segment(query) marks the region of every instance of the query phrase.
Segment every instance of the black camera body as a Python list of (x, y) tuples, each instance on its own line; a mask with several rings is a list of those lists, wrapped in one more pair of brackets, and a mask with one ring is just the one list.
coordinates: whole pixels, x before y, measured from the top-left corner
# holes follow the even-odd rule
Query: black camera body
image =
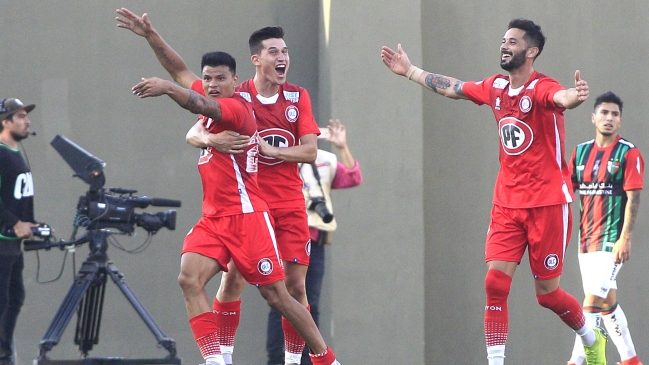
[(112, 188), (107, 192), (102, 189), (95, 191), (90, 191), (84, 196), (80, 197), (77, 207), (77, 214), (80, 225), (90, 230), (109, 228), (115, 228), (126, 233), (133, 233), (135, 225), (142, 227), (147, 231), (154, 233), (164, 227), (174, 231), (176, 222), (176, 210), (154, 213), (136, 213), (134, 208), (145, 208), (150, 205), (176, 207), (180, 206), (180, 201), (131, 195), (137, 190), (117, 188)]
[(334, 217), (327, 207), (325, 199), (322, 195), (318, 197), (311, 197), (311, 203), (308, 209), (316, 212), (322, 219), (324, 223), (330, 223)]

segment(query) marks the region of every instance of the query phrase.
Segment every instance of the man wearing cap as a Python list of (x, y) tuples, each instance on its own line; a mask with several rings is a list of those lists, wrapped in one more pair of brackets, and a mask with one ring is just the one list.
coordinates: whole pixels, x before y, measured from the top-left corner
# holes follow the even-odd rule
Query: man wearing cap
[(22, 274), (24, 262), (20, 244), (22, 239), (32, 237), (31, 227), (38, 226), (34, 222), (33, 205), (34, 187), (31, 173), (28, 165), (23, 158), (18, 147), (18, 143), (30, 135), (30, 121), (26, 115), (36, 107), (32, 104), (26, 106), (18, 99), (14, 98), (0, 99), (0, 260), (0, 365), (14, 365), (13, 352), (13, 335), (18, 315), (25, 299), (25, 293)]

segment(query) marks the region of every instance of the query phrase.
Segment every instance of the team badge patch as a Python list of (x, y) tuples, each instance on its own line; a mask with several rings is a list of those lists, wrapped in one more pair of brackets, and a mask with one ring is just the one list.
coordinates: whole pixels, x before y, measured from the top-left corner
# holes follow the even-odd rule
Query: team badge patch
[(291, 105), (287, 107), (285, 111), (285, 115), (287, 120), (292, 123), (296, 122), (299, 116), (299, 111), (297, 107), (293, 105)]
[(518, 155), (526, 151), (532, 144), (534, 135), (531, 127), (522, 121), (512, 117), (507, 117), (499, 120), (499, 132), (504, 152), (510, 155)]
[(531, 110), (532, 106), (532, 102), (530, 97), (526, 95), (520, 99), (519, 106), (520, 110), (524, 113), (528, 113)]
[(310, 256), (311, 250), (311, 241), (310, 238), (307, 242), (306, 247), (305, 245), (305, 250), (307, 255)]
[(273, 269), (273, 263), (270, 259), (266, 258), (262, 258), (258, 263), (257, 268), (258, 266), (258, 271), (263, 275), (268, 275), (272, 273)]
[(557, 255), (555, 254), (550, 254), (545, 258), (544, 263), (545, 267), (549, 270), (553, 270), (557, 268), (559, 264), (559, 260)]
[(620, 167), (620, 161), (608, 161), (607, 166), (607, 170), (610, 174), (614, 174), (617, 173)]

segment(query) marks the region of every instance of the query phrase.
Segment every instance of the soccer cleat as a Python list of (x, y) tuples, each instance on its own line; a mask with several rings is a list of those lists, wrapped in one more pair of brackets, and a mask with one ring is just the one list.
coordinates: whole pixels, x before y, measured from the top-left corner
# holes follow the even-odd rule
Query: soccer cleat
[(607, 365), (605, 350), (607, 339), (607, 333), (602, 329), (596, 326), (594, 329), (596, 335), (596, 339), (592, 346), (584, 346), (586, 365)]
[(640, 361), (638, 357), (639, 356), (635, 356), (629, 359), (623, 360), (617, 363), (617, 365), (643, 365)]

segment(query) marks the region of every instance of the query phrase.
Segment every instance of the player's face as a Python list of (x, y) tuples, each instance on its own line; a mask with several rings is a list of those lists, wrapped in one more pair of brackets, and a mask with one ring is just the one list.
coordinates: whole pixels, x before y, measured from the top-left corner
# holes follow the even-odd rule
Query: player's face
[(261, 76), (267, 80), (275, 84), (280, 85), (284, 84), (286, 81), (287, 72), (289, 67), (289, 55), (287, 47), (283, 39), (274, 38), (265, 40), (262, 42), (263, 48), (259, 55), (254, 55), (252, 58), (255, 65), (259, 68)]
[(20, 109), (14, 113), (11, 119), (9, 120), (2, 121), (4, 128), (9, 130), (12, 136), (15, 141), (20, 141), (28, 137), (30, 130), (29, 128), (31, 123), (28, 117), (25, 109)]
[(605, 102), (600, 104), (592, 115), (592, 121), (596, 128), (597, 133), (606, 136), (616, 135), (621, 125), (621, 112), (617, 104)]
[(205, 95), (217, 99), (217, 98), (230, 97), (234, 94), (237, 83), (237, 76), (232, 74), (232, 72), (228, 66), (221, 65), (223, 66), (204, 66), (202, 73), (202, 84)]
[(501, 68), (507, 71), (515, 70), (521, 67), (525, 63), (527, 56), (527, 50), (529, 49), (523, 37), (525, 33), (523, 30), (515, 28), (511, 28), (506, 33), (503, 38), (500, 48), (501, 56), (501, 60), (500, 64)]

